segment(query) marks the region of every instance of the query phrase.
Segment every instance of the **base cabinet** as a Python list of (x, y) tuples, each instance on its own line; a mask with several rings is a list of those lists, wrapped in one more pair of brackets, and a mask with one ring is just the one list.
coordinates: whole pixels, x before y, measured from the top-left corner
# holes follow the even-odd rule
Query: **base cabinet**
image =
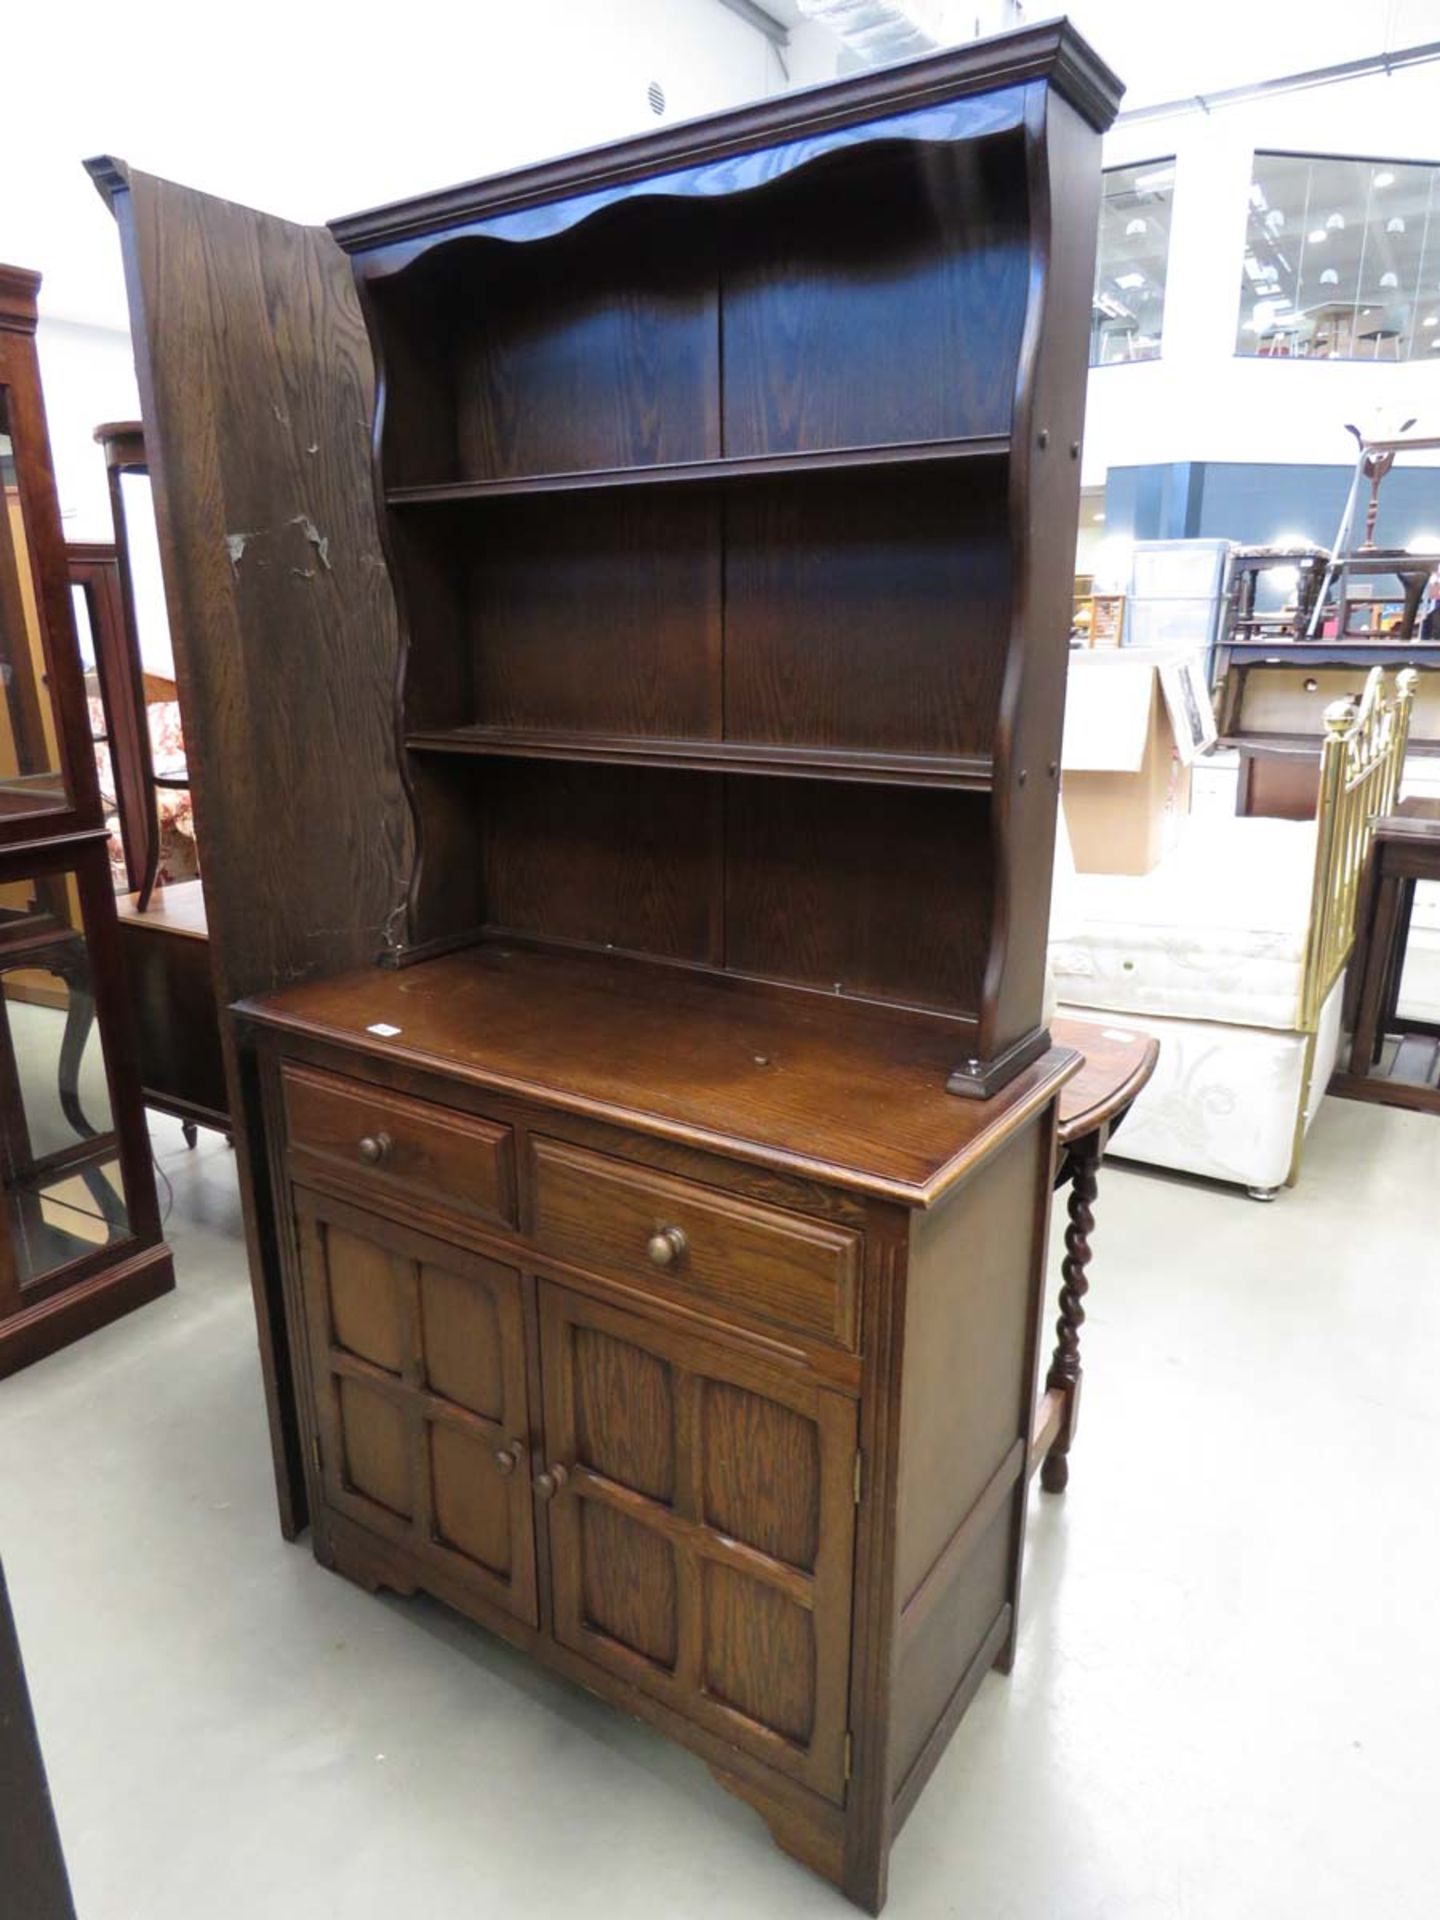
[(428, 1592), (691, 1748), (764, 1817), (778, 1843), (872, 1911), (883, 1902), (890, 1844), (984, 1675), (1013, 1652), (1055, 1111), (1052, 1097), (1033, 1106), (938, 1205), (922, 1211), (699, 1152), (421, 1071), (373, 1073), (369, 1061), (288, 1037), (261, 1044), (261, 1076), (317, 1557), (369, 1587)]

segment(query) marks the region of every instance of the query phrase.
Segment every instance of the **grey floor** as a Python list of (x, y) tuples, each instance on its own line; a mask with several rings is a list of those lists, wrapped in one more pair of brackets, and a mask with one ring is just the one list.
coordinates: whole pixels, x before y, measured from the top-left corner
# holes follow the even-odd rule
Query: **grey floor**
[[(989, 1678), (894, 1851), (889, 1915), (999, 1920), (1404, 1920), (1437, 1912), (1440, 1859), (1437, 1459), (1440, 1455), (1440, 1121), (1327, 1100), (1315, 1127), (1303, 1185), (1273, 1205), (1114, 1167), (1103, 1176), (1084, 1418), (1070, 1493), (1032, 1507), (1021, 1653), (1012, 1679)], [(365, 1920), (369, 1916), (840, 1916), (844, 1902), (773, 1849), (755, 1817), (714, 1785), (701, 1765), (424, 1602), (367, 1598), (277, 1534), (231, 1157), (214, 1134), (188, 1155), (173, 1124), (155, 1120), (156, 1151), (173, 1185), (178, 1293), (0, 1386), (0, 1534), (81, 1920)]]

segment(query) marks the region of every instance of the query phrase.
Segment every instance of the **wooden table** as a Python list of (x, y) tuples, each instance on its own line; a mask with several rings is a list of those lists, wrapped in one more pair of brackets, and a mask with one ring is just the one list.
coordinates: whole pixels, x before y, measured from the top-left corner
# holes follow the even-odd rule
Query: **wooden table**
[(1078, 1339), (1085, 1319), (1083, 1302), (1090, 1286), (1085, 1272), (1090, 1262), (1099, 1166), (1107, 1143), (1154, 1072), (1160, 1045), (1150, 1035), (1095, 1021), (1056, 1018), (1050, 1025), (1054, 1042), (1083, 1054), (1084, 1065), (1061, 1091), (1055, 1187), (1070, 1186), (1056, 1345), (1038, 1410), (1028, 1463), (1031, 1474), (1039, 1467), (1043, 1491), (1063, 1493), (1069, 1478), (1068, 1454), (1077, 1428), (1082, 1372)]
[(204, 896), (200, 879), (165, 884), (143, 905), (141, 891), (122, 896), (116, 902), (125, 972), (138, 1032), (144, 1104), (179, 1118), (187, 1144), (193, 1148), (198, 1124), (229, 1132), (230, 1125)]
[[(1335, 1074), (1329, 1090), (1343, 1096), (1440, 1114), (1440, 1026), (1421, 1021), (1399, 1022), (1397, 1009), (1417, 880), (1440, 881), (1440, 798), (1410, 797), (1399, 801), (1395, 813), (1375, 822), (1357, 919), (1357, 938), (1350, 979), (1352, 1042), (1348, 1071)], [(1385, 1057), (1386, 1038), (1399, 1034), (1393, 1053)]]

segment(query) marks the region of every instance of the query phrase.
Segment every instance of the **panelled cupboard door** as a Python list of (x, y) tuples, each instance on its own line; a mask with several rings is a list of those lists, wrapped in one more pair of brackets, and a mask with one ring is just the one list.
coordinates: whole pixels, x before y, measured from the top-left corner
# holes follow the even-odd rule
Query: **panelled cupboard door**
[(540, 1304), (547, 1468), (539, 1483), (548, 1500), (556, 1639), (837, 1803), (844, 1800), (854, 1513), (856, 1408), (847, 1396), (721, 1343), (667, 1328), (542, 1281)]
[(294, 1192), (305, 1320), (315, 1394), (325, 1499), (335, 1510), (468, 1585), (476, 1594), (534, 1626), (538, 1621), (523, 1326), (519, 1273), (510, 1267), (298, 1188)]

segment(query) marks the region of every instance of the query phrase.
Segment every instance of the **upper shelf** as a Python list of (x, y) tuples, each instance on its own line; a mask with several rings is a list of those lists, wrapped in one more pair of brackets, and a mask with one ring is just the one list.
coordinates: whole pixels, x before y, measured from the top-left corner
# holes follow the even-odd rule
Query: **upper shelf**
[(989, 754), (921, 754), (808, 744), (749, 743), (712, 739), (676, 739), (474, 725), (448, 729), (415, 730), (406, 735), (406, 746), (413, 752), (541, 759), (712, 772), (989, 792), (993, 783), (993, 760)]
[(937, 464), (980, 458), (1003, 458), (1010, 450), (1009, 435), (989, 434), (942, 440), (860, 446), (645, 465), (508, 476), (502, 478), (388, 487), (385, 498), (390, 506), (434, 504), (562, 492), (598, 491), (641, 486), (680, 485), (859, 468)]

